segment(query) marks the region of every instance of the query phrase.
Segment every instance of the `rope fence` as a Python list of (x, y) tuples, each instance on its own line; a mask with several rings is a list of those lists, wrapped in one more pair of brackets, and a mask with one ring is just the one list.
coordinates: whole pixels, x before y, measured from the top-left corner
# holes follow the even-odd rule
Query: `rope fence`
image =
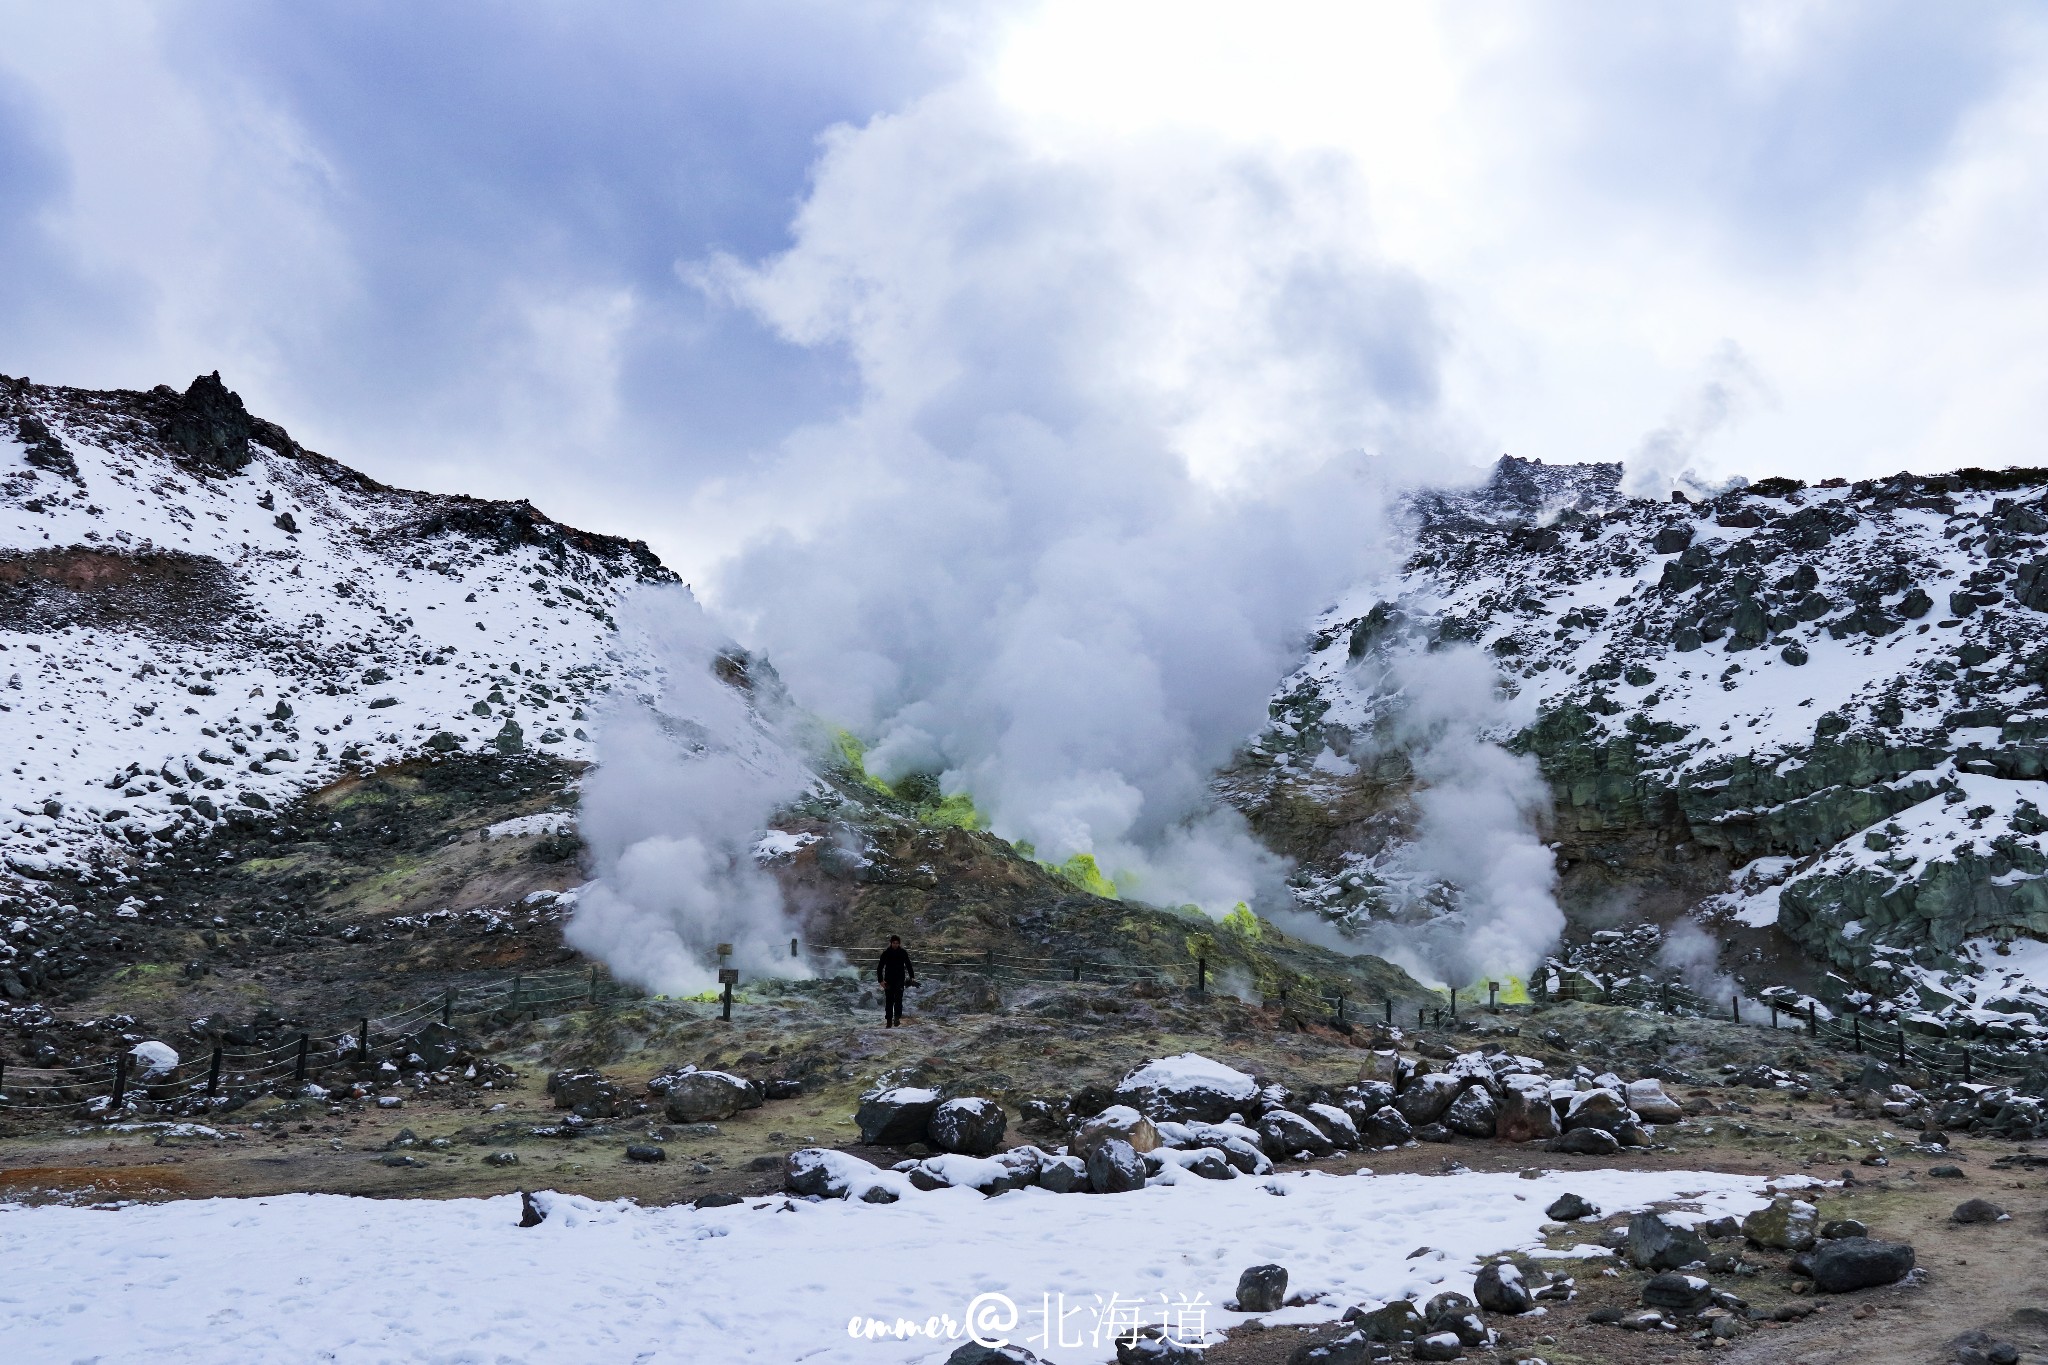
[[(264, 1091), (287, 1081), (298, 1090), (326, 1069), (367, 1062), (417, 1037), (433, 1023), (452, 1028), (457, 1018), (514, 1021), (643, 996), (592, 967), (516, 974), (454, 987), (328, 1033), (304, 1032), (271, 1046), (230, 1052), (224, 1044), (164, 1071), (148, 1071), (128, 1052), (71, 1067), (46, 1067), (0, 1062), (0, 1114), (49, 1113), (84, 1108), (119, 1114), (131, 1092), (160, 1100)], [(1912, 1037), (1905, 1024), (1853, 1013), (1838, 1017), (1808, 998), (1749, 1001), (1733, 996), (1724, 1006), (1680, 983), (1631, 978), (1597, 981), (1580, 972), (1550, 970), (1529, 985), (1533, 1000), (1586, 1003), (1660, 1014), (1724, 1018), (1733, 1023), (1797, 1031), (1838, 1050), (1924, 1071), (1937, 1078), (1996, 1084), (2048, 1097), (2048, 1054), (1972, 1046), (1944, 1038)], [(923, 948), (916, 957), (923, 972), (942, 976), (971, 973), (1027, 982), (1180, 985), (1206, 996), (1209, 973), (1205, 956), (1185, 968), (964, 948)], [(1411, 1005), (1416, 1029), (1457, 1027), (1461, 1010), (1498, 1009), (1498, 982), (1482, 991), (1437, 993), (1439, 1003), (1401, 1005), (1388, 995), (1376, 1000), (1283, 986), (1262, 1004), (1318, 1018), (1343, 1031), (1375, 1023), (1406, 1026)], [(790, 956), (872, 972), (883, 948), (791, 941)], [(732, 1018), (734, 972), (722, 971), (724, 1019)]]
[(1810, 998), (1752, 1000), (1747, 1018), (1741, 996), (1731, 996), (1725, 1006), (1677, 982), (1660, 982), (1637, 978), (1600, 983), (1577, 973), (1552, 972), (1532, 985), (1531, 996), (1556, 1001), (1573, 1001), (1661, 1014), (1724, 1018), (1733, 1023), (1798, 1031), (1837, 1050), (1925, 1072), (1937, 1080), (2003, 1085), (2037, 1096), (2048, 1096), (2048, 1053), (1974, 1046), (1944, 1037), (1914, 1034), (1904, 1023), (1858, 1013), (1835, 1015)]

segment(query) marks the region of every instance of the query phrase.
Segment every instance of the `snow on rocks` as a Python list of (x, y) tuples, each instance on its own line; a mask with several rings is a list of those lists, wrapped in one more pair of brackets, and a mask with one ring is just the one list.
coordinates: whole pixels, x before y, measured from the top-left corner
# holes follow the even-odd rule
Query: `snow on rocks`
[[(1303, 666), (1274, 689), (1272, 722), (1234, 778), (1246, 806), (1287, 785), (1314, 799), (1342, 799), (1344, 781), (1323, 758), (1384, 740), (1405, 701), (1402, 680), (1409, 656), (1460, 646), (1486, 656), (1518, 707), (1517, 737), (1550, 778), (1561, 820), (1583, 831), (1644, 829), (1660, 800), (1681, 811), (1693, 846), (1735, 868), (1732, 886), (1693, 907), (1700, 918), (1780, 927), (1847, 981), (1954, 1022), (1956, 1002), (1911, 999), (1927, 985), (1875, 949), (1894, 948), (1911, 965), (1964, 978), (1977, 974), (1965, 938), (2048, 938), (2043, 777), (2048, 775), (2048, 720), (2039, 691), (2048, 671), (2048, 485), (2038, 471), (1970, 471), (1808, 485), (1776, 478), (1699, 501), (1628, 498), (1617, 465), (1554, 466), (1505, 458), (1480, 488), (1417, 495), (1415, 551), (1397, 573), (1358, 586), (1324, 615)], [(1435, 877), (1393, 820), (1378, 847), (1338, 841), (1306, 858), (1291, 882), (1303, 908), (1358, 926), (1459, 908), (1463, 892)], [(2047, 991), (2026, 999), (2027, 1012), (2048, 1021)]]
[(137, 1078), (143, 1080), (168, 1075), (176, 1069), (180, 1060), (177, 1051), (163, 1042), (151, 1040), (135, 1044), (129, 1051), (129, 1056), (135, 1061)]
[[(1003, 1294), (1019, 1309), (1013, 1339), (1055, 1365), (1100, 1365), (1106, 1349), (1048, 1347), (1030, 1339), (1043, 1296), (1204, 1299), (1213, 1329), (1246, 1264), (1284, 1264), (1295, 1305), (1262, 1316), (1274, 1326), (1332, 1321), (1348, 1308), (1466, 1291), (1487, 1258), (1541, 1245), (1544, 1206), (1566, 1191), (1564, 1175), (1295, 1176), (1153, 1185), (1117, 1199), (1059, 1199), (1034, 1186), (991, 1199), (966, 1188), (918, 1192), (900, 1175), (833, 1153), (816, 1157), (824, 1184), (847, 1198), (760, 1198), (721, 1208), (646, 1207), (545, 1192), (534, 1196), (546, 1219), (522, 1229), (518, 1196), (437, 1201), (291, 1195), (90, 1209), (49, 1206), (0, 1210), (0, 1261), (21, 1269), (10, 1281), (9, 1349), (24, 1359), (167, 1358), (200, 1364), (313, 1359), (339, 1348), (392, 1361), (481, 1357), (511, 1363), (556, 1360), (566, 1339), (605, 1359), (670, 1354), (683, 1342), (700, 1357), (737, 1361), (934, 1365), (966, 1340), (849, 1336), (849, 1323), (963, 1317), (976, 1295)], [(1577, 1171), (1569, 1186), (1615, 1210), (1680, 1198), (1698, 1203), (1704, 1217), (1738, 1215), (1760, 1200), (1763, 1178), (1681, 1171)], [(735, 1305), (759, 1303), (763, 1285), (793, 1289), (735, 1328)], [(447, 1313), (444, 1286), (465, 1285), (466, 1311)], [(894, 1189), (896, 1202), (870, 1207), (855, 1191)], [(390, 1274), (392, 1247), (405, 1248), (406, 1275)], [(1440, 1255), (1409, 1261), (1408, 1251), (1426, 1243)], [(1278, 1181), (1290, 1197), (1272, 1198), (1263, 1186)]]
[(1116, 1088), (1117, 1099), (1155, 1120), (1191, 1120), (1217, 1122), (1246, 1111), (1260, 1091), (1259, 1083), (1250, 1075), (1194, 1052), (1149, 1061), (1128, 1074)]
[(891, 1087), (872, 1092), (862, 1097), (855, 1117), (863, 1145), (898, 1146), (925, 1140), (931, 1119), (941, 1103), (938, 1091), (919, 1087)]
[[(525, 505), (394, 490), (300, 447), (281, 430), (250, 416), (217, 380), (201, 379), (188, 392), (98, 393), (0, 381), (0, 753), (0, 882), (32, 900), (51, 873), (96, 868), (117, 876), (181, 838), (228, 823), (260, 824), (271, 809), (350, 770), (427, 752), (536, 750), (569, 759), (589, 758), (584, 709), (614, 685), (644, 675), (648, 657), (612, 616), (624, 596), (642, 585), (675, 581), (644, 546), (563, 527)], [(173, 435), (197, 404), (231, 456), (196, 456)], [(30, 423), (62, 447), (74, 472), (55, 473), (19, 435)]]

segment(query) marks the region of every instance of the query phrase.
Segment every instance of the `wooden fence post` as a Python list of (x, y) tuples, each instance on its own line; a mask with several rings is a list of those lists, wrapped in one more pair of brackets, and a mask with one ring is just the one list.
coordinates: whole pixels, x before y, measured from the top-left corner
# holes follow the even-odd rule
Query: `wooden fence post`
[(1860, 1030), (1860, 1015), (1852, 1015), (1852, 1036), (1855, 1053), (1859, 1054), (1863, 1053), (1863, 1048)]
[(1385, 1021), (1387, 1025), (1391, 1026), (1393, 1021), (1393, 1002), (1390, 995), (1384, 1002), (1385, 1008)]
[(444, 999), (441, 1014), (441, 1021), (445, 1027), (452, 1026), (452, 1014), (455, 997), (455, 990), (451, 987), (444, 992)]
[(298, 1037), (295, 1060), (294, 1085), (302, 1086), (306, 1082), (310, 1042), (308, 1034), (302, 1032)]
[(1806, 1009), (1809, 1036), (1817, 1036), (1817, 1011), (1814, 1001), (1808, 1000)]
[(115, 1077), (112, 1098), (112, 1109), (117, 1111), (122, 1107), (125, 1097), (127, 1081), (127, 1071), (128, 1053), (117, 1053), (115, 1060)]
[(371, 1053), (370, 1020), (366, 1017), (361, 1020), (359, 1038), (359, 1059), (364, 1062), (370, 1061)]
[(211, 1054), (205, 1093), (208, 1098), (214, 1097), (217, 1093), (222, 1067), (224, 1048), (218, 1044), (213, 1047)]
[(1198, 957), (1198, 969), (1197, 992), (1206, 994), (1206, 984), (1207, 970), (1206, 957)]

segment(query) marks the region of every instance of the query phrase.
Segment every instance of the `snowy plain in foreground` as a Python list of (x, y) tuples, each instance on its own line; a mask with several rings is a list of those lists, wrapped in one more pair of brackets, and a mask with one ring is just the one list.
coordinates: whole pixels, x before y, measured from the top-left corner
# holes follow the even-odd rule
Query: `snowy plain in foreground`
[[(0, 1334), (11, 1360), (46, 1362), (567, 1362), (861, 1362), (867, 1365), (937, 1365), (965, 1339), (854, 1339), (850, 1319), (962, 1319), (978, 1294), (1002, 1293), (1016, 1303), (1020, 1320), (1009, 1334), (1059, 1365), (1113, 1361), (1113, 1347), (1093, 1341), (1098, 1296), (1147, 1301), (1154, 1322), (1163, 1304), (1204, 1299), (1210, 1329), (1242, 1319), (1221, 1309), (1243, 1268), (1272, 1260), (1290, 1269), (1290, 1294), (1323, 1295), (1321, 1302), (1264, 1316), (1272, 1323), (1329, 1321), (1353, 1304), (1469, 1287), (1480, 1256), (1537, 1245), (1547, 1203), (1569, 1189), (1613, 1212), (1665, 1200), (1687, 1200), (1706, 1218), (1755, 1208), (1769, 1180), (1709, 1172), (1593, 1170), (1522, 1179), (1513, 1174), (1334, 1176), (1310, 1173), (1157, 1186), (1121, 1196), (1060, 1196), (1027, 1189), (992, 1199), (962, 1189), (916, 1194), (890, 1206), (759, 1198), (728, 1209), (646, 1208), (557, 1194), (536, 1196), (550, 1214), (537, 1228), (518, 1228), (519, 1199), (387, 1200), (304, 1194), (97, 1208), (0, 1207)], [(1044, 1342), (1046, 1297), (1069, 1310), (1065, 1346)]]

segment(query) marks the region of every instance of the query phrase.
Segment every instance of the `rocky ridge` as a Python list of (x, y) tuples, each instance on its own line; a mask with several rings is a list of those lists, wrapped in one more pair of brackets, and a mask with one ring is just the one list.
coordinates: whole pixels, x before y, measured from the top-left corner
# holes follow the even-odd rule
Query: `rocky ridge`
[(1928, 1030), (2039, 1040), (2048, 998), (2048, 851), (2040, 809), (2048, 797), (2048, 470), (1973, 471), (1812, 486), (1774, 478), (1697, 502), (1623, 496), (1618, 465), (1551, 466), (1504, 457), (1485, 486), (1413, 499), (1414, 550), (1395, 579), (1361, 585), (1318, 620), (1305, 664), (1275, 692), (1271, 726), (1221, 785), (1272, 841), (1303, 860), (1293, 888), (1301, 905), (1350, 925), (1444, 913), (1456, 894), (1409, 871), (1402, 853), (1413, 830), (1413, 769), (1394, 730), (1404, 707), (1402, 661), (1419, 653), (1463, 650), (1496, 670), (1505, 702), (1485, 732), (1536, 759), (1554, 797), (1554, 844), (1577, 940), (1612, 922), (1700, 920), (1729, 947), (1721, 966), (1810, 986), (1833, 1001), (1906, 1015)]
[[(214, 374), (184, 390), (92, 392), (0, 377), (0, 753), (0, 970), (33, 972), (38, 924), (67, 916), (81, 889), (126, 885), (183, 846), (266, 827), (284, 805), (337, 779), (424, 754), (542, 755), (574, 764), (588, 759), (586, 707), (645, 663), (612, 614), (631, 589), (675, 580), (644, 545), (566, 528), (527, 505), (394, 489), (302, 447), (281, 428), (254, 416)], [(140, 894), (113, 913), (127, 920), (152, 914), (152, 900)]]

